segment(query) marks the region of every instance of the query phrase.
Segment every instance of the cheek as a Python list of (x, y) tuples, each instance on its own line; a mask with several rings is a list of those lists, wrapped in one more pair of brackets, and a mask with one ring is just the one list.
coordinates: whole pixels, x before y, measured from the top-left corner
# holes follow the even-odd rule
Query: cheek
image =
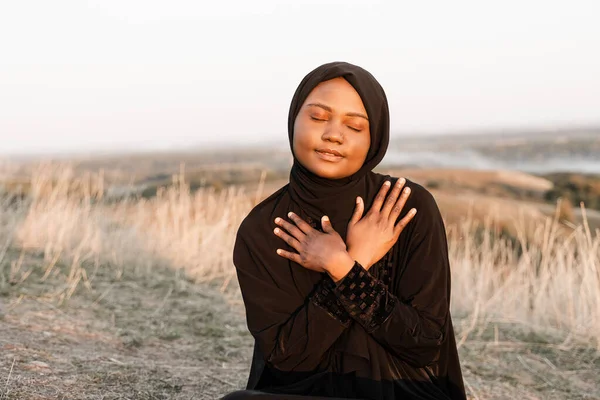
[(356, 138), (356, 142), (354, 144), (355, 148), (355, 152), (357, 161), (364, 162), (367, 156), (370, 146), (370, 135), (364, 135)]
[(312, 140), (312, 136), (309, 124), (308, 124), (300, 118), (297, 118), (294, 125), (294, 131), (293, 144), (294, 150), (301, 150), (305, 147), (310, 147)]

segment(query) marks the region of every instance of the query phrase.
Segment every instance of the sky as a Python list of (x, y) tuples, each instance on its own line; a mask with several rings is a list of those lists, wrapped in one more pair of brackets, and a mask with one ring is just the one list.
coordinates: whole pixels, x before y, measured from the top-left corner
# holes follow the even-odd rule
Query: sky
[(287, 112), (294, 90), (305, 74), (322, 63), (337, 60), (352, 62), (369, 70), (383, 85), (390, 103), (392, 135), (486, 130), (493, 128), (529, 128), (600, 124), (600, 3), (595, 0), (415, 1), (310, 0), (304, 1), (247, 0), (227, 1), (179, 0), (162, 1), (148, 0), (19, 0), (0, 3), (0, 154), (110, 150), (192, 148), (218, 144), (222, 146), (287, 141)]

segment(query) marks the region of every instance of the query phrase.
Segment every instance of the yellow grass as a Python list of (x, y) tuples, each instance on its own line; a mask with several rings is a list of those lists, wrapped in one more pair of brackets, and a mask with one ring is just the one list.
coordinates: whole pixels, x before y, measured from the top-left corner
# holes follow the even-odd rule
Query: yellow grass
[[(230, 257), (237, 227), (251, 207), (262, 198), (261, 184), (257, 193), (245, 193), (241, 187), (222, 191), (202, 190), (192, 193), (181, 178), (174, 176), (175, 185), (161, 191), (153, 199), (106, 201), (102, 174), (76, 177), (70, 167), (45, 165), (32, 174), (30, 196), (19, 204), (3, 196), (0, 206), (0, 283), (22, 284), (31, 279), (44, 281), (51, 277), (64, 282), (63, 286), (49, 288), (49, 295), (61, 302), (72, 296), (75, 291), (93, 287), (94, 276), (99, 273), (112, 274), (118, 279), (127, 269), (151, 273), (154, 266), (167, 265), (197, 282), (216, 281), (225, 289), (236, 277)], [(566, 237), (558, 218), (546, 218), (532, 227), (516, 218), (516, 242), (495, 234), (493, 214), (483, 221), (474, 220), (468, 212), (462, 220), (447, 226), (452, 270), (453, 312), (467, 323), (459, 327), (459, 344), (482, 333), (487, 327), (506, 322), (516, 322), (538, 329), (566, 332), (571, 340), (584, 340), (600, 348), (600, 235), (594, 235), (586, 225), (578, 226)], [(43, 254), (44, 265), (24, 266), (22, 256), (32, 253)], [(12, 260), (6, 255), (9, 248), (22, 255)]]

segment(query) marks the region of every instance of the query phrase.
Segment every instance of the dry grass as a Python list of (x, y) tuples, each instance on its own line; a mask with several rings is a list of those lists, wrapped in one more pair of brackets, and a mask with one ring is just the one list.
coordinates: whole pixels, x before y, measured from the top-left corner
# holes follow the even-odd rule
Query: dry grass
[[(114, 203), (103, 202), (104, 189), (101, 174), (75, 177), (72, 169), (64, 166), (43, 165), (32, 175), (30, 196), (24, 201), (0, 211), (10, 220), (2, 237), (14, 244), (23, 253), (42, 253), (45, 264), (41, 266), (42, 282), (52, 275), (63, 274), (65, 284), (57, 294), (59, 302), (69, 298), (80, 284), (89, 288), (90, 281), (103, 265), (118, 277), (123, 274), (124, 268), (151, 272), (154, 267), (167, 265), (176, 270), (180, 270), (197, 282), (220, 280), (226, 285), (232, 279), (231, 254), (235, 232), (245, 214), (260, 195), (247, 196), (242, 189), (231, 188), (220, 192), (210, 189), (191, 192), (188, 185), (178, 177), (174, 177), (176, 185), (160, 191), (151, 199), (127, 199)], [(10, 282), (21, 282), (34, 271), (23, 269), (18, 261), (9, 274)], [(66, 272), (55, 268), (58, 262), (70, 266)]]
[[(532, 227), (516, 228), (517, 235), (516, 240), (501, 236), (493, 229), (494, 221), (490, 218), (482, 222), (472, 222), (468, 219), (461, 225), (449, 227), (449, 246), (453, 279), (453, 307), (457, 313), (469, 314), (470, 328), (462, 332), (461, 343), (465, 341), (467, 336), (475, 333), (480, 336), (490, 323), (517, 322), (539, 330), (555, 330), (568, 332), (570, 340), (581, 339), (600, 349), (600, 237), (591, 235), (588, 225), (578, 226), (565, 237), (565, 228), (559, 224), (559, 208), (554, 219), (547, 218), (542, 223)], [(480, 232), (477, 236), (472, 235), (474, 231)]]
[[(153, 320), (167, 311), (180, 318), (170, 324), (178, 327), (185, 315), (176, 313), (193, 289), (185, 282), (204, 283), (193, 287), (202, 288), (217, 285), (229, 300), (233, 310), (242, 311), (231, 259), (231, 252), (236, 230), (243, 217), (262, 196), (263, 186), (250, 195), (239, 187), (222, 191), (200, 190), (193, 193), (182, 179), (174, 178), (177, 183), (150, 199), (127, 199), (114, 203), (103, 199), (105, 189), (101, 174), (77, 177), (69, 167), (45, 165), (32, 175), (30, 196), (22, 201), (3, 195), (0, 204), (0, 292), (11, 299), (6, 318), (13, 325), (29, 329), (15, 313), (27, 304), (43, 303), (49, 307), (73, 305), (73, 298), (95, 310), (111, 298), (128, 295), (126, 303), (133, 301), (130, 288), (118, 288), (130, 278), (132, 285), (145, 287), (135, 295), (154, 304), (146, 316)], [(592, 397), (600, 395), (588, 387), (598, 374), (585, 375), (598, 367), (596, 349), (600, 348), (600, 235), (594, 235), (586, 225), (570, 227), (561, 224), (558, 217), (537, 219), (533, 223), (514, 210), (514, 238), (500, 236), (494, 214), (480, 221), (468, 213), (447, 227), (453, 279), (453, 307), (467, 384), (473, 398), (502, 398), (504, 393), (538, 395), (556, 387), (543, 383), (541, 361), (572, 391), (590, 392)], [(498, 383), (501, 375), (481, 375), (493, 360), (502, 370), (501, 360), (486, 358), (483, 353), (512, 355), (508, 363), (511, 369), (521, 368), (521, 374), (532, 374), (532, 364), (538, 369), (531, 382)], [(570, 371), (551, 366), (553, 357), (530, 347), (531, 332), (562, 355), (560, 360)], [(0, 359), (7, 374), (7, 394), (14, 379), (24, 379), (28, 364), (12, 364), (13, 360)], [(574, 351), (588, 351), (584, 367), (563, 354)], [(170, 331), (163, 325), (157, 337), (170, 341), (185, 334)], [(214, 382), (210, 394), (234, 389), (230, 386)], [(165, 269), (175, 271), (169, 289), (164, 289)], [(211, 322), (200, 336), (206, 338), (220, 324)], [(139, 323), (137, 330), (137, 335), (149, 335), (147, 323)], [(244, 327), (242, 314), (229, 322), (230, 326)], [(243, 367), (235, 372), (237, 385), (246, 371)], [(97, 329), (115, 333), (115, 323)], [(239, 362), (248, 363), (249, 353), (237, 357)], [(247, 336), (240, 345), (246, 352), (249, 348)], [(142, 318), (130, 309), (130, 321)], [(111, 316), (103, 311), (102, 318), (115, 318), (114, 309)], [(226, 336), (220, 334), (216, 340), (226, 343)], [(143, 372), (127, 370), (131, 377)], [(528, 346), (526, 355), (519, 346)], [(221, 375), (220, 381), (232, 382)]]

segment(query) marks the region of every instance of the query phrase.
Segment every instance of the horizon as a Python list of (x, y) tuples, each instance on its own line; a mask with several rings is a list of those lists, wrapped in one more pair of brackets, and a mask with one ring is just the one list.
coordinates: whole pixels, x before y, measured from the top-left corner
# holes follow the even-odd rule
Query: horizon
[[(0, 149), (0, 160), (29, 160), (54, 158), (63, 159), (83, 157), (88, 158), (98, 158), (122, 155), (146, 155), (204, 153), (213, 151), (221, 152), (229, 148), (241, 151), (246, 150), (250, 151), (264, 149), (288, 150), (289, 144), (286, 133), (279, 139), (273, 139), (250, 142), (242, 142), (226, 143), (222, 142), (206, 143), (190, 143), (168, 147), (163, 145), (155, 148), (141, 146), (137, 143), (132, 143), (129, 147), (121, 145), (115, 148), (97, 148), (68, 150), (48, 152), (3, 153)], [(511, 127), (499, 128), (484, 130), (462, 130), (443, 132), (395, 133), (390, 134), (390, 150), (394, 150), (392, 146), (402, 139), (414, 141), (428, 138), (449, 139), (461, 139), (465, 140), (474, 139), (479, 135), (479, 140), (489, 139), (496, 141), (500, 138), (514, 138), (533, 139), (538, 135), (549, 134), (561, 136), (568, 133), (573, 134), (582, 134), (586, 135), (597, 132), (600, 134), (600, 124), (586, 124), (558, 127), (533, 127), (529, 128)]]

